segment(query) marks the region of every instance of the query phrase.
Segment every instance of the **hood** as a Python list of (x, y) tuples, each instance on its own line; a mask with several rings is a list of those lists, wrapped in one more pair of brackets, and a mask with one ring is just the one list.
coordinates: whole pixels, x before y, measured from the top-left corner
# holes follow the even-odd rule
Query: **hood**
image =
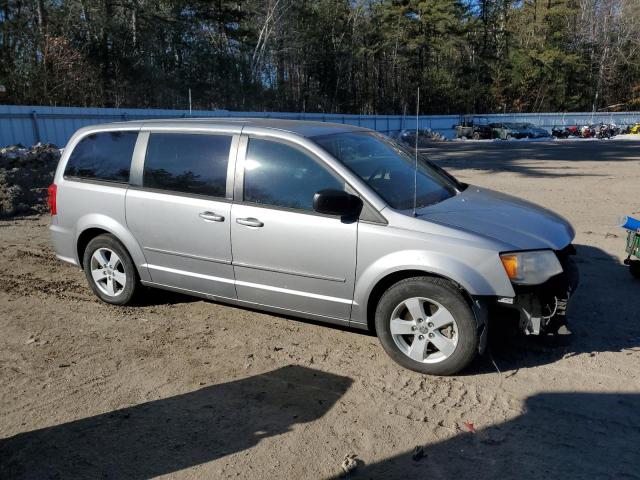
[(417, 217), (423, 220), (457, 228), (495, 240), (507, 245), (514, 250), (547, 249), (560, 250), (572, 242), (575, 233), (570, 224), (562, 217), (544, 208), (523, 200), (504, 194), (475, 186), (469, 185), (463, 192), (442, 202), (417, 210)]

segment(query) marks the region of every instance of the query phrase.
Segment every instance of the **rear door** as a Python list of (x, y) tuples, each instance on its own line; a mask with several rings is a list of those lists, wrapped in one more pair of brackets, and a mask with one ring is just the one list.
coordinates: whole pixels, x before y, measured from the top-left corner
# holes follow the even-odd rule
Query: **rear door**
[(273, 139), (254, 137), (243, 137), (239, 150), (231, 230), (238, 300), (346, 321), (350, 316), (354, 287), (357, 235), (357, 221), (343, 221), (340, 217), (319, 214), (313, 211), (313, 197), (317, 191), (328, 188), (343, 189), (346, 184), (320, 160), (301, 147)]
[(180, 132), (151, 131), (140, 133), (148, 137), (144, 161), (134, 159), (135, 166), (126, 200), (126, 213), (127, 225), (142, 247), (147, 261), (147, 267), (153, 283), (224, 298), (236, 298), (230, 240), (231, 191), (227, 189), (228, 170), (233, 171), (238, 136), (226, 133)]

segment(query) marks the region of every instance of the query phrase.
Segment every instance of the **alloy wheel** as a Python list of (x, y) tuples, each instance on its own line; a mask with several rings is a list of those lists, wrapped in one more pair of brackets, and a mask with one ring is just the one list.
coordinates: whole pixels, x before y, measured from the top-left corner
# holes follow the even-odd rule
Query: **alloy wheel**
[(415, 361), (423, 363), (439, 363), (450, 357), (454, 352), (458, 343), (458, 328), (455, 318), (446, 308), (436, 301), (422, 297), (412, 297), (401, 302), (393, 311), (390, 321), (390, 332), (397, 347), (407, 356)]
[(112, 250), (108, 248), (99, 248), (92, 254), (90, 268), (92, 277), (95, 284), (101, 292), (110, 297), (116, 297), (124, 291), (127, 282), (124, 264), (116, 253)]

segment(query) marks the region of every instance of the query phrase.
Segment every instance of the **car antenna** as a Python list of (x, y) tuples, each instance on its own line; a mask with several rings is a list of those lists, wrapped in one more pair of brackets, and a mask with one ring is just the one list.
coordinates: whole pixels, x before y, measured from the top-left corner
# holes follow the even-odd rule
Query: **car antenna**
[(413, 215), (415, 218), (417, 215), (417, 181), (418, 159), (418, 147), (419, 125), (419, 116), (420, 94), (420, 89), (418, 86), (417, 91), (416, 116), (416, 127), (415, 150), (414, 178)]

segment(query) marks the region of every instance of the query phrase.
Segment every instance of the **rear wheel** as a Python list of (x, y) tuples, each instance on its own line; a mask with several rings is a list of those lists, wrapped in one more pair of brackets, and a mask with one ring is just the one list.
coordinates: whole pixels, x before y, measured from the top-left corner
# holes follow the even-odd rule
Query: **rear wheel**
[(475, 318), (471, 309), (459, 291), (449, 281), (430, 277), (415, 277), (400, 281), (388, 289), (383, 295), (377, 307), (375, 320), (377, 333), (383, 347), (393, 360), (405, 367), (424, 374), (447, 375), (457, 373), (468, 365), (474, 358), (477, 351), (479, 338)]
[(84, 271), (90, 286), (96, 295), (103, 301), (111, 304), (122, 305), (129, 303), (137, 290), (138, 278), (137, 272), (133, 262), (125, 247), (113, 235), (105, 234), (96, 237), (88, 243), (83, 256)]

